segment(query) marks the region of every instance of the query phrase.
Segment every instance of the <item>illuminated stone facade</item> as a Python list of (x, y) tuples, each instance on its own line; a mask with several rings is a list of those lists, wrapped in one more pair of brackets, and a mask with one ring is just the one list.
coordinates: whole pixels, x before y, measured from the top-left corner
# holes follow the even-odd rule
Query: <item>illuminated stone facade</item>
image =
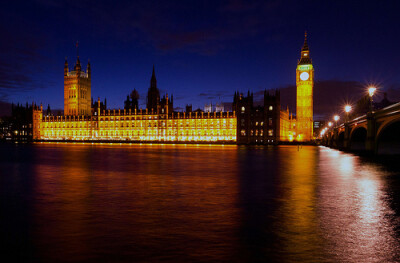
[(64, 115), (71, 116), (90, 116), (92, 112), (91, 111), (91, 74), (90, 63), (88, 63), (86, 72), (83, 71), (81, 67), (80, 61), (78, 56), (76, 64), (74, 67), (74, 71), (69, 71), (67, 59), (65, 62), (64, 69)]
[(43, 117), (41, 108), (37, 108), (34, 112), (34, 140), (88, 140), (147, 142), (236, 142), (236, 116), (234, 112), (205, 113), (199, 114), (196, 112), (187, 114), (183, 113), (154, 114), (142, 110), (133, 112), (124, 110), (110, 110), (91, 116), (57, 116)]
[(290, 113), (288, 107), (286, 111), (280, 111), (280, 141), (289, 142), (291, 142), (295, 140), (296, 136), (296, 121)]
[(147, 105), (150, 109), (142, 110), (133, 109), (115, 110), (103, 110), (99, 99), (92, 113), (90, 94), (90, 64), (86, 73), (81, 71), (78, 57), (74, 72), (69, 72), (67, 61), (65, 64), (64, 81), (64, 88), (65, 112), (64, 116), (43, 116), (42, 106), (38, 107), (34, 106), (33, 113), (33, 140), (87, 141), (120, 141), (145, 142), (236, 142), (236, 133), (237, 121), (235, 112), (214, 112), (210, 113), (198, 112), (173, 112), (173, 106), (167, 95), (160, 99), (155, 76), (154, 67), (147, 99)]
[(296, 84), (297, 88), (296, 101), (296, 125), (297, 132), (295, 140), (299, 141), (311, 141), (313, 138), (313, 97), (314, 75), (314, 71), (307, 41), (307, 35), (306, 33), (303, 47), (301, 51), (301, 57), (298, 63), (296, 71)]
[(296, 71), (297, 98), (296, 103), (296, 118), (292, 117), (289, 110), (281, 111), (279, 90), (272, 94), (264, 92), (264, 106), (253, 106), (253, 94), (248, 92), (247, 97), (235, 92), (233, 104), (233, 112), (204, 112), (200, 110), (192, 111), (191, 107), (187, 107), (186, 112), (173, 112), (173, 98), (169, 99), (167, 94), (161, 98), (155, 75), (154, 65), (146, 100), (146, 110), (138, 109), (138, 94), (135, 90), (126, 100), (123, 110), (106, 110), (106, 101), (91, 104), (91, 72), (89, 62), (86, 72), (82, 71), (80, 64), (79, 57), (73, 71), (69, 72), (67, 60), (64, 69), (64, 116), (43, 116), (42, 106), (33, 108), (33, 140), (100, 141), (162, 142), (234, 142), (240, 144), (276, 144), (283, 141), (311, 141), (313, 132), (313, 96), (314, 72), (306, 37)]

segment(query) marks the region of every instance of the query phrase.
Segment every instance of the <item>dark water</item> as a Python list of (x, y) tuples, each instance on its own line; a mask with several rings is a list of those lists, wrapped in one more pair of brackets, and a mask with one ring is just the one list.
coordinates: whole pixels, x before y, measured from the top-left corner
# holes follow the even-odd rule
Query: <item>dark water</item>
[(304, 147), (300, 150), (292, 146), (270, 147), (252, 147), (193, 145), (42, 144), (24, 145), (2, 144), (0, 148), (1, 238), (2, 258), (12, 255), (14, 260), (8, 262), (261, 262), (400, 262), (400, 174), (383, 166), (356, 156), (321, 147)]

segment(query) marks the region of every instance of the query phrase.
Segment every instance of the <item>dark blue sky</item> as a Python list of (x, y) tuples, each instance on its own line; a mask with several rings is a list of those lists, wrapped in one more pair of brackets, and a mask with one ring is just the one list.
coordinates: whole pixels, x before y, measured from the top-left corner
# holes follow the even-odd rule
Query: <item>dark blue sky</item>
[(386, 90), (393, 99), (400, 99), (400, 17), (400, 7), (397, 1), (244, 1), (238, 0), (216, 1), (83, 1), (36, 0), (32, 1), (10, 1), (3, 3), (0, 12), (0, 31), (2, 35), (0, 46), (0, 100), (10, 102), (41, 102), (54, 108), (63, 108), (63, 74), (64, 58), (67, 57), (71, 68), (76, 60), (75, 42), (79, 40), (79, 55), (85, 67), (89, 58), (92, 66), (92, 98), (107, 97), (109, 108), (123, 107), (123, 101), (134, 87), (139, 91), (143, 108), (154, 63), (160, 93), (174, 93), (174, 107), (183, 107), (188, 103), (201, 108), (208, 102), (231, 102), (235, 90), (246, 92), (249, 88), (257, 95), (260, 90), (281, 88), (286, 95), (282, 98), (282, 105), (293, 105), (296, 65), (304, 38), (304, 30), (308, 31), (311, 55), (315, 69), (315, 113), (321, 115), (334, 111), (333, 106), (360, 97), (364, 87), (370, 83), (378, 84), (380, 91)]

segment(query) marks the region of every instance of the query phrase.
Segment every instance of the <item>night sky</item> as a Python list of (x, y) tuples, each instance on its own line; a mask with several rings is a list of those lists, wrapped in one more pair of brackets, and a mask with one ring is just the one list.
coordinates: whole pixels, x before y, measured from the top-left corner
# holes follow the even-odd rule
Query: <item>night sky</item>
[(205, 103), (231, 102), (235, 91), (253, 91), (257, 101), (264, 89), (282, 89), (282, 107), (289, 105), (291, 110), (295, 111), (295, 71), (306, 29), (312, 59), (315, 69), (314, 114), (318, 117), (330, 116), (347, 101), (353, 102), (362, 96), (367, 85), (374, 84), (378, 86), (380, 94), (387, 91), (389, 100), (400, 100), (400, 5), (395, 1), (244, 1), (238, 0), (216, 1), (75, 1), (39, 0), (35, 1), (8, 1), (2, 4), (0, 11), (0, 102), (41, 102), (45, 105), (50, 104), (53, 109), (63, 109), (63, 67), (66, 56), (71, 70), (76, 60), (76, 42), (79, 41), (79, 56), (85, 70), (89, 58), (92, 69), (92, 98), (107, 98), (109, 108), (123, 108), (123, 102), (134, 87), (140, 92), (140, 106), (144, 107), (153, 65), (155, 65), (157, 80), (161, 94), (174, 94), (174, 107), (179, 110), (187, 104), (193, 104), (193, 108), (203, 108)]

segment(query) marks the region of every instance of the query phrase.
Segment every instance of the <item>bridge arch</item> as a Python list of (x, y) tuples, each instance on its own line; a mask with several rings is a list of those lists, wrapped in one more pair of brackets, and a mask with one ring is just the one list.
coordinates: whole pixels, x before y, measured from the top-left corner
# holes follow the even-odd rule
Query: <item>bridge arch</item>
[(360, 126), (353, 128), (350, 134), (350, 138), (349, 142), (350, 148), (351, 150), (362, 151), (366, 150), (366, 149), (367, 129), (363, 126)]
[(376, 154), (395, 154), (400, 155), (400, 117), (397, 118), (393, 119), (382, 124), (379, 128), (377, 132), (375, 143)]

